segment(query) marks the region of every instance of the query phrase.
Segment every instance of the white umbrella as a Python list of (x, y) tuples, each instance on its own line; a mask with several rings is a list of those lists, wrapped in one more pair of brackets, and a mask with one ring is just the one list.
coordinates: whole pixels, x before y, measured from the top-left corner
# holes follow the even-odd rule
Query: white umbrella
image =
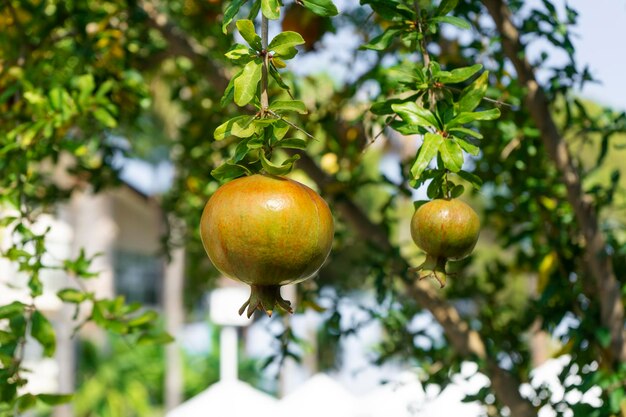
[(398, 380), (387, 383), (361, 397), (359, 417), (412, 417), (420, 414), (415, 413), (423, 407), (425, 399), (425, 394), (421, 384), (416, 375), (411, 372), (407, 372), (400, 375)]
[(248, 417), (252, 416), (259, 417), (266, 417), (275, 416), (277, 411), (276, 404), (276, 399), (252, 387), (247, 383), (237, 380), (219, 381), (193, 398), (168, 412), (165, 417)]
[(294, 391), (281, 400), (278, 408), (280, 417), (317, 417), (321, 416), (328, 417), (350, 417), (357, 416), (358, 404), (357, 399), (342, 386), (328, 376), (320, 373), (315, 375), (308, 380)]

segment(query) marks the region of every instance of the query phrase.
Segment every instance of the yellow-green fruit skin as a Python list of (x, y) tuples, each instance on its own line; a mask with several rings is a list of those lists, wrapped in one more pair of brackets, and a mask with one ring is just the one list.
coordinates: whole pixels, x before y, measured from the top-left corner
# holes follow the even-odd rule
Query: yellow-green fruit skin
[(258, 286), (283, 285), (303, 281), (315, 274), (323, 264), (331, 249), (334, 233), (334, 225), (332, 215), (326, 202), (314, 191), (301, 183), (282, 177), (257, 174), (233, 180), (220, 187), (208, 201), (202, 214), (200, 232), (204, 247), (214, 266), (226, 276), (245, 283)]
[(455, 199), (450, 200), (435, 199), (419, 207), (413, 215), (411, 223), (411, 235), (416, 245), (433, 257), (459, 260), (468, 256), (474, 248), (478, 240), (480, 229), (480, 221), (475, 211), (463, 201)]

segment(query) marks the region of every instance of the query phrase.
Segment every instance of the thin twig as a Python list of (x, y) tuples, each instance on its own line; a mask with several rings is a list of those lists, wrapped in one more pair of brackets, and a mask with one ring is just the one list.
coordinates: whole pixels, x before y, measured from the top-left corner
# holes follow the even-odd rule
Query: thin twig
[(269, 106), (268, 85), (269, 56), (268, 45), (268, 28), (269, 24), (266, 16), (262, 14), (261, 29), (261, 36), (263, 63), (262, 69), (261, 90), (260, 103), (261, 101), (261, 110), (263, 113), (266, 112)]
[(289, 125), (290, 126), (300, 131), (306, 135), (308, 137), (316, 141), (317, 141), (317, 139), (309, 133), (300, 127), (298, 126), (286, 119), (282, 116), (268, 109), (268, 113), (283, 121)]
[(421, 20), (421, 13), (418, 0), (414, 0), (414, 6), (416, 13), (416, 19), (415, 24), (419, 34), (421, 37), (418, 42), (419, 49), (423, 57), (423, 62), (428, 71), (430, 71), (430, 57), (426, 47), (425, 33), (422, 27)]
[(362, 153), (365, 153), (368, 148), (376, 142), (378, 138), (382, 135), (392, 122), (396, 120), (398, 116), (397, 114), (394, 114), (392, 118), (389, 119), (381, 129), (374, 137), (372, 140), (365, 144), (363, 148)]

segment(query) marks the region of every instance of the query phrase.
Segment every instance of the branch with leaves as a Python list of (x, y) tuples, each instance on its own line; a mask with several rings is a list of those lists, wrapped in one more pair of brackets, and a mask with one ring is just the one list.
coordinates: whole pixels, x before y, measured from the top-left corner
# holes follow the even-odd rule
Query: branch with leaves
[[(286, 118), (288, 114), (294, 113), (302, 115), (308, 113), (304, 103), (299, 100), (269, 100), (269, 78), (273, 80), (277, 86), (291, 97), (289, 86), (285, 82), (279, 71), (287, 66), (285, 62), (295, 57), (298, 52), (296, 47), (305, 43), (301, 35), (292, 31), (281, 32), (268, 42), (268, 20), (280, 18), (280, 3), (276, 0), (255, 1), (246, 19), (236, 21), (236, 28), (248, 45), (236, 44), (225, 54), (239, 69), (231, 79), (221, 100), (222, 106), (231, 101), (240, 107), (253, 106), (256, 110), (256, 114), (235, 116), (222, 124), (214, 131), (214, 139), (219, 141), (234, 136), (239, 140), (233, 156), (223, 164), (211, 172), (212, 176), (222, 182), (259, 172), (264, 172), (274, 175), (284, 175), (290, 172), (299, 156), (295, 155), (278, 163), (272, 160), (276, 150), (283, 149), (307, 149), (307, 140), (296, 137), (286, 137), (292, 128), (304, 133), (305, 137), (312, 138), (311, 135)], [(337, 11), (332, 2), (324, 0), (302, 1), (303, 6), (322, 16), (336, 15)], [(227, 6), (222, 27), (225, 32), (245, 1), (233, 1)], [(261, 35), (258, 34), (252, 19), (258, 15), (261, 10)]]

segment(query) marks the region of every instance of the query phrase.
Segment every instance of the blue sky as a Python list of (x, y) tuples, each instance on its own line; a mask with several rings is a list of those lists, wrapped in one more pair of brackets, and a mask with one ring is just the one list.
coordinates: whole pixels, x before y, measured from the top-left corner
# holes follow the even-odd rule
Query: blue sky
[(626, 110), (626, 0), (572, 0), (567, 3), (579, 11), (579, 26), (576, 32), (581, 36), (576, 41), (578, 62), (589, 64), (592, 73), (602, 84), (588, 84), (583, 91), (582, 95), (600, 103), (612, 106), (620, 110)]

